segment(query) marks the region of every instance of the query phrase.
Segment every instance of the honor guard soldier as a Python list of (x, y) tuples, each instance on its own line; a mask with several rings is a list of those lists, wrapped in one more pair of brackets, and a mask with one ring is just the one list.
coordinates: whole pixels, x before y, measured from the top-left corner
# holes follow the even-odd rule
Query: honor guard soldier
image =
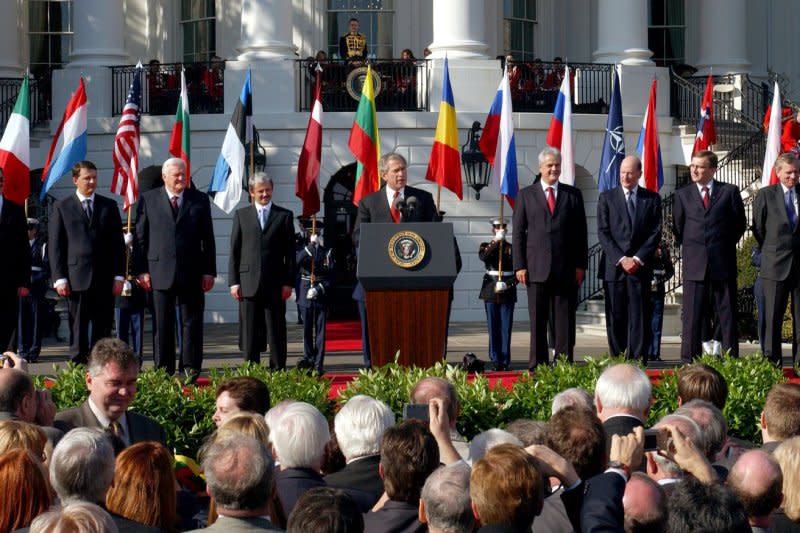
[(660, 361), (662, 329), (663, 327), (664, 305), (666, 291), (665, 287), (667, 282), (674, 276), (675, 270), (671, 258), (668, 244), (662, 240), (656, 250), (653, 259), (653, 276), (650, 288), (651, 322), (651, 335), (648, 353), (648, 361)]
[(367, 43), (365, 34), (359, 32), (359, 21), (355, 18), (351, 18), (348, 23), (349, 31), (340, 37), (339, 42), (339, 54), (341, 59), (353, 64), (360, 65), (367, 57)]
[[(298, 250), (296, 259), (300, 275), (300, 284), (297, 293), (297, 304), (302, 317), (304, 344), (304, 354), (302, 360), (297, 363), (299, 368), (313, 368), (320, 375), (324, 374), (325, 336), (326, 314), (328, 299), (328, 292), (331, 284), (334, 265), (333, 251), (323, 246), (320, 231), (313, 231), (309, 226), (311, 221), (307, 219), (301, 219), (301, 226), (305, 225), (309, 236), (307, 244)], [(318, 226), (322, 222), (317, 220)]]
[(39, 235), (39, 220), (35, 218), (27, 218), (28, 241), (30, 245), (31, 269), (31, 281), (29, 294), (20, 298), (20, 306), (18, 328), (18, 354), (30, 362), (35, 362), (40, 356), (43, 321), (47, 312), (47, 304), (45, 296), (47, 291), (50, 274), (49, 262), (47, 257), (45, 239)]
[(489, 334), (489, 356), (494, 370), (508, 370), (510, 363), (510, 346), (514, 309), (517, 297), (516, 292), (516, 280), (513, 269), (512, 245), (506, 241), (506, 220), (497, 218), (492, 220), (493, 239), (489, 242), (480, 243), (479, 259), (485, 263), (486, 271), (483, 280), (479, 298), (484, 300)]

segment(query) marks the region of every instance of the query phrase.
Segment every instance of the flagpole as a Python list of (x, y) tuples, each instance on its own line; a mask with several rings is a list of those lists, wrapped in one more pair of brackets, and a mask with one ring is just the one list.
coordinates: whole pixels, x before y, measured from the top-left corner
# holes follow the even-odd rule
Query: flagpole
[(440, 212), (440, 202), (441, 188), (442, 188), (440, 183), (438, 184), (437, 184), (436, 205), (436, 210), (437, 216)]
[[(499, 258), (498, 261), (498, 282), (502, 282), (503, 262), (503, 245), (504, 239), (501, 239), (498, 243)], [(500, 198), (499, 217), (501, 226), (500, 227), (502, 231), (503, 225), (503, 215), (504, 207), (505, 195), (501, 193)], [(497, 290), (494, 292), (498, 292)]]
[[(131, 253), (131, 247), (125, 242), (126, 261), (125, 270), (125, 275), (123, 285), (123, 289), (122, 296), (132, 296), (132, 288), (125, 289), (129, 284)], [(127, 224), (126, 231), (129, 235), (131, 232), (131, 213), (132, 211), (131, 206), (128, 206), (127, 213)]]

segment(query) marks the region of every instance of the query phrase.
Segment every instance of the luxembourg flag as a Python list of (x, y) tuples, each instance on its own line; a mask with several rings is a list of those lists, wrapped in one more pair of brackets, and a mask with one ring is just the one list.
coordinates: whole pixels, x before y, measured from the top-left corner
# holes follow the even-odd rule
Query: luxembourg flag
[(559, 150), (561, 154), (561, 173), (559, 181), (570, 185), (575, 184), (575, 170), (571, 126), (571, 95), (569, 67), (565, 66), (565, 75), (560, 88), (546, 141), (548, 145)]
[(637, 145), (637, 151), (642, 159), (643, 173), (639, 181), (639, 185), (658, 193), (664, 182), (662, 159), (658, 134), (656, 110), (656, 80), (654, 79), (651, 85), (650, 96)]
[(490, 181), (491, 186), (507, 197), (509, 204), (513, 207), (518, 188), (516, 152), (515, 146), (510, 89), (506, 67), (504, 74), (494, 98), (488, 115), (485, 121), (484, 130), (478, 145), (492, 166)]
[[(77, 91), (71, 96), (48, 153), (42, 176), (43, 185), (39, 200), (43, 201), (51, 187), (78, 162), (85, 159), (87, 150), (87, 100), (83, 78), (81, 77)], [(59, 144), (61, 145), (61, 149), (54, 162), (52, 158)]]

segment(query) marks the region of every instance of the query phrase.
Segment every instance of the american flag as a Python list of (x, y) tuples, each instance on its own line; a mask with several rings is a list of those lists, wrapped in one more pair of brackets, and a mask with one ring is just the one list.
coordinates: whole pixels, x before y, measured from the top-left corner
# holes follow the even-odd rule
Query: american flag
[(111, 189), (112, 193), (120, 195), (125, 198), (124, 210), (128, 210), (132, 204), (136, 202), (138, 195), (138, 179), (139, 157), (140, 127), (141, 81), (142, 64), (138, 63), (134, 76), (120, 120), (115, 139), (113, 156), (114, 168)]

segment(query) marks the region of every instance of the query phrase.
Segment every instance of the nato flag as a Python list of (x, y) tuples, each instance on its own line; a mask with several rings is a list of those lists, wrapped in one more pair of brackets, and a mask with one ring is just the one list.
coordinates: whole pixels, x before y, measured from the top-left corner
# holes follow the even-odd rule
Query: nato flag
[(600, 192), (612, 189), (618, 186), (619, 180), (620, 165), (625, 156), (625, 143), (623, 129), (620, 89), (616, 66), (613, 70), (613, 84), (610, 104), (598, 178), (598, 186)]

